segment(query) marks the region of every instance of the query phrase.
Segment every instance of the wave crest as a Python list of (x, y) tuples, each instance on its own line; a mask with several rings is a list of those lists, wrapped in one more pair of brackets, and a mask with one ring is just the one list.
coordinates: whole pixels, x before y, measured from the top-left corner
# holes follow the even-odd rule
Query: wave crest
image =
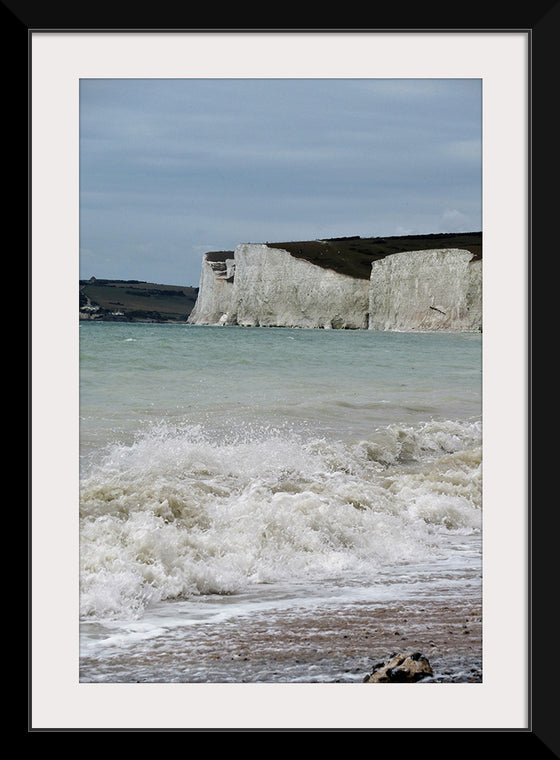
[(417, 427), (394, 427), (376, 432), (370, 440), (352, 444), (307, 437), (284, 430), (250, 430), (219, 438), (199, 427), (158, 426), (129, 446), (116, 446), (81, 479), (81, 612), (86, 617), (135, 616), (154, 601), (213, 593), (231, 594), (252, 583), (330, 577), (346, 573), (372, 573), (388, 564), (426, 559), (437, 553), (441, 535), (450, 532), (472, 532), (480, 529), (481, 471), (480, 426), (478, 422), (431, 422)]

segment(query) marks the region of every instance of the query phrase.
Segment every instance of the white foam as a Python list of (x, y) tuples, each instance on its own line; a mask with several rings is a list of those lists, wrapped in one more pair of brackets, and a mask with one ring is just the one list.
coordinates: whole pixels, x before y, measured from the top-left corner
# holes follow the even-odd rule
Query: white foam
[(303, 437), (285, 430), (250, 430), (218, 439), (199, 427), (158, 425), (129, 446), (114, 446), (103, 461), (81, 479), (81, 607), (84, 617), (138, 617), (146, 607), (164, 599), (188, 598), (202, 594), (237, 592), (253, 584), (335, 577), (350, 573), (372, 575), (391, 564), (432, 560), (441, 549), (441, 534), (477, 532), (480, 527), (480, 425), (475, 422), (434, 422), (412, 428), (396, 427), (379, 431), (368, 441), (352, 444)]

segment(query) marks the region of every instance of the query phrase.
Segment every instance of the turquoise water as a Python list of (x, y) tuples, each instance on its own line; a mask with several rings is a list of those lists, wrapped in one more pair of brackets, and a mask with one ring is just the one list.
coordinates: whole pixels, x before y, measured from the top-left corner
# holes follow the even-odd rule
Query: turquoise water
[(84, 451), (121, 433), (135, 434), (152, 422), (164, 419), (199, 424), (222, 431), (249, 424), (291, 426), (346, 439), (370, 434), (373, 429), (393, 423), (413, 423), (435, 419), (467, 419), (480, 417), (481, 393), (481, 336), (473, 334), (416, 333), (390, 333), (367, 331), (288, 330), (279, 328), (197, 327), (145, 324), (81, 323), (80, 342), (82, 439)]
[[(149, 654), (164, 625), (166, 647), (180, 646), (196, 627), (242, 616), (274, 615), (273, 610), (363, 600), (406, 599), (413, 585), (415, 594), (479, 596), (481, 519), (481, 340), (480, 334), (394, 333), (83, 322), (80, 326), (80, 415), (81, 467), (80, 533), (82, 648), (81, 678), (88, 681), (141, 680), (214, 680), (219, 676), (199, 662), (188, 674), (156, 669)], [(304, 667), (290, 670), (290, 680), (313, 680)], [(116, 651), (129, 653), (124, 665), (112, 667)], [(219, 672), (221, 680), (237, 680), (239, 669)]]

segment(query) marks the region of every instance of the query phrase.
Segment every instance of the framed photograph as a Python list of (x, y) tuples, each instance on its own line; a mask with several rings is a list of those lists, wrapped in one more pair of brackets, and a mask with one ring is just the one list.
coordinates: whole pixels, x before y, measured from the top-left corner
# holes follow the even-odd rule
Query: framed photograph
[(30, 76), (32, 424), (30, 730), (531, 731), (529, 356), (531, 30), (83, 30), (29, 29)]

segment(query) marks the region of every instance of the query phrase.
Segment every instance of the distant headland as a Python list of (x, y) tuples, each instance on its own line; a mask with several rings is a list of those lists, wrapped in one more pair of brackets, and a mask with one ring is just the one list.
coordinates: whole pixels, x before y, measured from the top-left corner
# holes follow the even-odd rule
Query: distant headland
[(90, 280), (80, 280), (79, 315), (80, 320), (90, 320), (121, 322), (186, 322), (193, 309), (198, 293), (198, 288), (165, 285), (134, 280), (120, 280), (98, 279), (91, 276)]

